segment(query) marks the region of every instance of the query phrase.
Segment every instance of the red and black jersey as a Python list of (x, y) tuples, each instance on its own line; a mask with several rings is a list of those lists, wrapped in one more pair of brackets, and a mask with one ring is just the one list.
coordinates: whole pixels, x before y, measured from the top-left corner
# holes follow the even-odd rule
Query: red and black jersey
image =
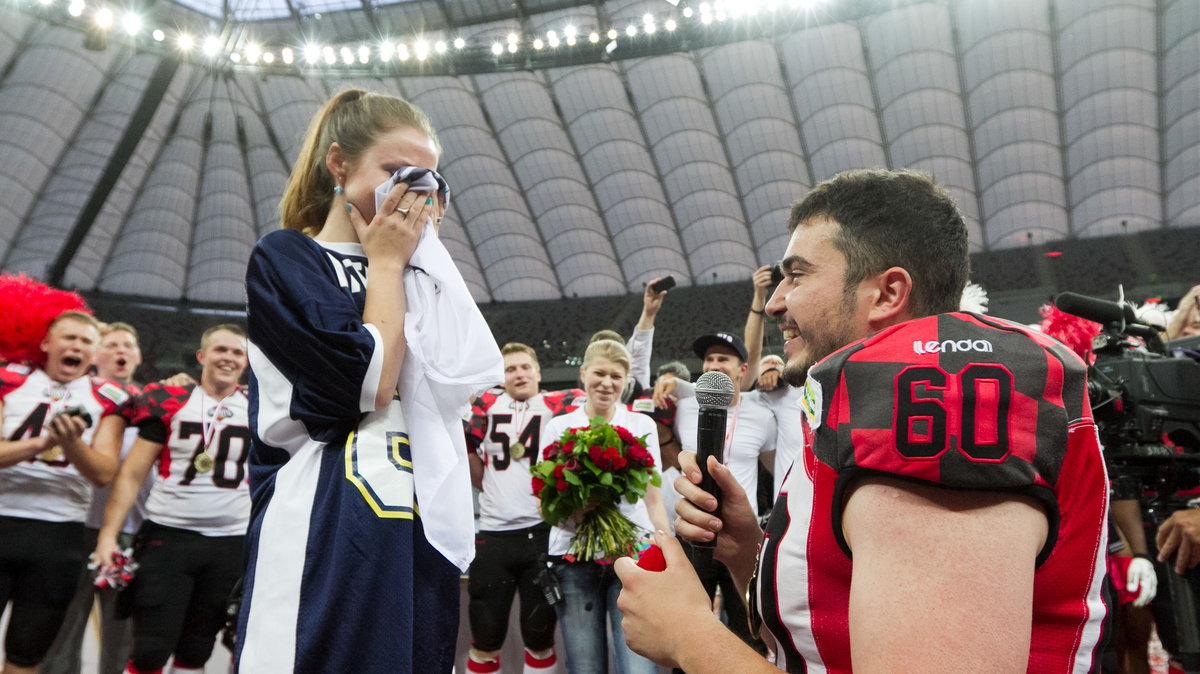
[(1038, 556), (1033, 597), (1032, 638), (1028, 669), (1032, 672), (1089, 672), (1105, 612), (1101, 597), (1108, 482), (1086, 393), (1085, 367), (1078, 357), (1056, 341), (1011, 322), (957, 312), (902, 323), (837, 351), (810, 370), (802, 407), (807, 420), (804, 452), (786, 479), (767, 528), (760, 558), (756, 596), (762, 617), (779, 642), (780, 665), (789, 671), (851, 671), (848, 611), (852, 564), (850, 551), (842, 536), (842, 498), (859, 479), (874, 475), (896, 476), (956, 489), (1009, 491), (1041, 501), (1050, 523), (1046, 544)]
[(542, 521), (537, 509), (537, 500), (532, 494), (530, 467), (544, 442), (543, 431), (549, 419), (576, 409), (583, 392), (577, 389), (551, 392), (541, 392), (525, 401), (514, 400), (499, 386), (480, 395), (472, 409), (472, 415), (466, 426), (468, 450), (476, 452), (484, 462), (483, 489), (480, 499), (480, 529), (486, 531), (504, 531), (532, 526)]
[[(248, 420), (248, 398), (241, 388), (219, 401), (206, 395), (200, 386), (192, 384), (180, 387), (151, 384), (143, 390), (134, 416), (140, 438), (163, 446), (158, 461), (157, 476), (146, 504), (146, 518), (161, 524), (213, 536), (231, 536), (245, 534), (250, 514), (250, 500), (246, 472), (246, 462), (250, 448), (250, 435)], [(207, 453), (212, 459), (212, 470), (199, 471), (195, 461), (201, 453)]]
[[(0, 421), (0, 437), (10, 442), (43, 436), (46, 426), (55, 415), (70, 407), (79, 406), (87, 411), (92, 420), (81, 436), (83, 442), (90, 445), (101, 419), (112, 414), (125, 414), (131, 398), (122, 387), (105, 379), (85, 375), (67, 383), (52, 381), (42, 369), (15, 364), (0, 364), (0, 401), (3, 405), (3, 417)], [(61, 448), (55, 447), (28, 460), (0, 470), (0, 515), (59, 522), (84, 521), (94, 486), (71, 464)]]

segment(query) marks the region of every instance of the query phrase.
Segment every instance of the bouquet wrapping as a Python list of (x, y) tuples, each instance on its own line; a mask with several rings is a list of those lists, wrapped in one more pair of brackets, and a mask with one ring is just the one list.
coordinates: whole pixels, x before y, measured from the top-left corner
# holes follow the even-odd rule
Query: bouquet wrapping
[(644, 444), (646, 436), (636, 437), (625, 428), (608, 424), (600, 417), (593, 417), (587, 427), (571, 428), (544, 450), (543, 459), (531, 467), (533, 494), (539, 498), (543, 519), (552, 525), (561, 525), (576, 518), (582, 513), (571, 548), (565, 558), (571, 561), (591, 561), (610, 562), (633, 553), (640, 538), (638, 528), (619, 511), (621, 499), (633, 505), (644, 496), (649, 485), (660, 486), (661, 480), (653, 457)]

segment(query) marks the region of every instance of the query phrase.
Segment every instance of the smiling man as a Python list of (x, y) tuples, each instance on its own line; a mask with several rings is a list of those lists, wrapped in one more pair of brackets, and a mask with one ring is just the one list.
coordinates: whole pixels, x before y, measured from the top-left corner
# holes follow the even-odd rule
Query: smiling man
[[(472, 642), (466, 669), (480, 674), (500, 671), (500, 655), (508, 628), (508, 618), (515, 593), (520, 595), (520, 627), (525, 649), (524, 673), (531, 674), (556, 669), (557, 658), (553, 647), (556, 622), (555, 610), (546, 600), (537, 578), (546, 573), (545, 559), (550, 528), (540, 517), (538, 502), (531, 489), (530, 467), (543, 443), (542, 431), (552, 416), (574, 409), (580, 390), (548, 392), (540, 391), (541, 373), (535, 350), (527, 345), (513, 342), (500, 348), (504, 359), (504, 386), (487, 391), (475, 402), (467, 429), (468, 456), (475, 484), (480, 490), (480, 514), (475, 556), (468, 574), (469, 614)], [(505, 671), (517, 671), (516, 665), (509, 665)]]
[(0, 440), (0, 562), (0, 611), (11, 600), (13, 607), (7, 638), (4, 674), (34, 672), (48, 650), (64, 618), (86, 558), (84, 522), (94, 486), (107, 484), (116, 472), (124, 422), (120, 414), (130, 398), (123, 389), (109, 381), (88, 376), (100, 338), (98, 321), (87, 313), (65, 312), (52, 321), (41, 346), (46, 358), (40, 368), (11, 363), (0, 367), (0, 415), (3, 425)]
[[(682, 453), (676, 531), (689, 540), (710, 540), (740, 586), (749, 586), (750, 610), (774, 636), (778, 661), (770, 664), (747, 648), (713, 618), (697, 581), (675, 540), (658, 535), (668, 566), (661, 574), (642, 570), (630, 560), (618, 560), (627, 639), (634, 649), (662, 663), (677, 663), (690, 673), (740, 671), (919, 672), (1089, 672), (1105, 611), (1100, 601), (1108, 485), (1087, 398), (1084, 364), (1065, 347), (1017, 324), (955, 311), (967, 276), (967, 229), (951, 198), (925, 176), (909, 172), (852, 171), (820, 184), (792, 210), (783, 279), (767, 306), (787, 337), (785, 375), (804, 386), (805, 443), (780, 492), (764, 536), (740, 487), (726, 468), (710, 460), (709, 467), (725, 496), (717, 515), (713, 498), (701, 490), (694, 456)], [(950, 340), (954, 348), (924, 348)]]
[(94, 556), (103, 567), (112, 567), (121, 528), (147, 476), (157, 461), (156, 477), (145, 506), (145, 518), (137, 537), (134, 555), (141, 568), (130, 586), (134, 641), (126, 671), (135, 674), (161, 671), (173, 654), (172, 672), (201, 671), (211, 654), (217, 633), (225, 623), (226, 602), (243, 569), (243, 541), (250, 514), (250, 499), (245, 465), (250, 447), (247, 396), (238, 383), (247, 365), (246, 333), (237, 325), (223, 324), (205, 331), (196, 356), (202, 367), (200, 381), (182, 386), (148, 385), (138, 399), (134, 420), (140, 434), (122, 463), (106, 506)]

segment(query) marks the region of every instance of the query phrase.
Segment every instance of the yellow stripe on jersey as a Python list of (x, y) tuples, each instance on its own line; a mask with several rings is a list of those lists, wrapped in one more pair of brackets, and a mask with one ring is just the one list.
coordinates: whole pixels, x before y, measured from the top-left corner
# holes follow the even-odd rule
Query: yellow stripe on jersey
[[(354, 485), (377, 517), (386, 518), (412, 519), (416, 511), (414, 500), (413, 465), (410, 459), (405, 458), (404, 448), (410, 444), (406, 433), (392, 431), (386, 432), (382, 438), (369, 430), (365, 433), (357, 431), (349, 433), (346, 442), (344, 455), (346, 479)], [(386, 448), (383, 452), (371, 448)]]

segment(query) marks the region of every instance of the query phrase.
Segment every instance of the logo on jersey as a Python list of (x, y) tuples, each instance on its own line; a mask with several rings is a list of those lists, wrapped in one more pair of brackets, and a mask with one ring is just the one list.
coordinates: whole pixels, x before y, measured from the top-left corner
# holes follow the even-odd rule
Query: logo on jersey
[(913, 341), (913, 349), (915, 354), (922, 355), (926, 354), (947, 353), (973, 352), (989, 353), (993, 352), (993, 346), (990, 341), (984, 340), (945, 340), (940, 342), (936, 340), (920, 341)]
[(808, 377), (805, 383), (803, 393), (800, 402), (800, 407), (808, 422), (810, 429), (815, 429), (820, 426), (823, 406), (823, 391), (819, 383), (813, 377)]
[(216, 412), (220, 415), (218, 420), (223, 421), (234, 416), (234, 411), (220, 405), (216, 405), (207, 410), (207, 417), (212, 418)]
[(631, 405), (632, 411), (649, 414), (651, 414), (656, 410), (652, 399), (648, 398), (640, 398), (633, 401)]
[(64, 386), (55, 384), (46, 388), (43, 395), (52, 402), (59, 402), (69, 397), (71, 392)]
[(6, 369), (19, 375), (26, 376), (32, 373), (33, 369), (27, 366), (15, 363), (11, 363), (6, 366)]

